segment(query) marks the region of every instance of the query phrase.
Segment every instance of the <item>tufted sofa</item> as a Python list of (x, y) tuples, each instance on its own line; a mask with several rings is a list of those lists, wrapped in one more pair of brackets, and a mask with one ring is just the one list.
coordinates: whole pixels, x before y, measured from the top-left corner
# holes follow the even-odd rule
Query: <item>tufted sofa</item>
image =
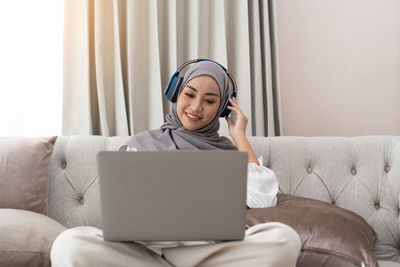
[[(399, 218), (400, 192), (400, 137), (386, 136), (364, 136), (351, 138), (343, 137), (253, 137), (249, 139), (257, 155), (263, 156), (265, 165), (275, 172), (279, 181), (281, 192), (326, 201), (360, 214), (375, 230), (377, 235), (374, 251), (380, 265), (384, 267), (395, 266), (400, 267), (400, 223)], [(101, 226), (96, 160), (96, 153), (102, 150), (116, 150), (128, 141), (129, 137), (71, 136), (61, 136), (57, 139), (51, 161), (49, 197), (49, 216), (69, 227), (84, 225)]]

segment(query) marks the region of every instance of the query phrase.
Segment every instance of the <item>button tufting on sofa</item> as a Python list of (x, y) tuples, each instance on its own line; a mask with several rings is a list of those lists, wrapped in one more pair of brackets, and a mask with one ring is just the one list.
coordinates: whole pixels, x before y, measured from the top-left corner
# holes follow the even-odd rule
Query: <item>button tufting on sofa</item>
[(64, 169), (66, 168), (66, 161), (63, 161), (61, 164), (61, 168)]
[(388, 164), (385, 168), (385, 172), (388, 173), (391, 169), (391, 168)]
[(375, 209), (379, 209), (380, 207), (380, 202), (379, 201), (375, 201), (374, 205), (375, 207)]
[(307, 173), (312, 173), (312, 168), (310, 167), (307, 168)]
[(78, 201), (80, 205), (83, 205), (84, 203), (84, 197), (82, 196), (80, 196)]
[(351, 171), (352, 176), (353, 175), (356, 175), (357, 172), (355, 168), (354, 167)]

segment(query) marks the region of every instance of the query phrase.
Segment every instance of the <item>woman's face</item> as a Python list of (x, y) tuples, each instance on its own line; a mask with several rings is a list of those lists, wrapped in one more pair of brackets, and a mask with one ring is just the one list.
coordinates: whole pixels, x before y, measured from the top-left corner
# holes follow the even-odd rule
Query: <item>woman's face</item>
[(180, 121), (187, 130), (193, 131), (204, 127), (210, 123), (216, 116), (220, 105), (220, 91), (217, 82), (209, 76), (201, 75), (190, 80), (182, 90), (177, 101), (177, 114)]

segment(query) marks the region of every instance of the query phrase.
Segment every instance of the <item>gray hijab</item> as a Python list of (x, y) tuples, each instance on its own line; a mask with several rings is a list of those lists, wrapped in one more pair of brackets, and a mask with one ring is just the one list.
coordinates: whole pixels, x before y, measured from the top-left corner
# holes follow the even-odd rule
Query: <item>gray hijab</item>
[(172, 112), (166, 116), (166, 122), (159, 129), (141, 132), (133, 137), (127, 144), (128, 145), (143, 151), (156, 150), (235, 150), (236, 148), (229, 139), (223, 136), (219, 136), (218, 132), (220, 127), (219, 121), (219, 117), (223, 110), (223, 105), (229, 96), (229, 94), (232, 90), (232, 86), (230, 80), (225, 72), (220, 66), (213, 62), (209, 61), (203, 61), (191, 64), (185, 73), (181, 87), (179, 89), (179, 94), (189, 81), (194, 78), (201, 75), (207, 75), (212, 77), (218, 84), (221, 95), (221, 102), (216, 116), (209, 124), (202, 128), (194, 131), (190, 131), (184, 128), (177, 115), (176, 106), (176, 101), (172, 106)]

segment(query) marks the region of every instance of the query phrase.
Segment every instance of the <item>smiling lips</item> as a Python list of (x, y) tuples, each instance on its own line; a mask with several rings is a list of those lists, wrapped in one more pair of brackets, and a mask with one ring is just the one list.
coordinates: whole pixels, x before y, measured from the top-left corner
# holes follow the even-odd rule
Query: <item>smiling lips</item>
[(190, 113), (185, 112), (185, 114), (188, 119), (188, 120), (193, 121), (197, 121), (201, 119), (201, 117), (195, 115)]

